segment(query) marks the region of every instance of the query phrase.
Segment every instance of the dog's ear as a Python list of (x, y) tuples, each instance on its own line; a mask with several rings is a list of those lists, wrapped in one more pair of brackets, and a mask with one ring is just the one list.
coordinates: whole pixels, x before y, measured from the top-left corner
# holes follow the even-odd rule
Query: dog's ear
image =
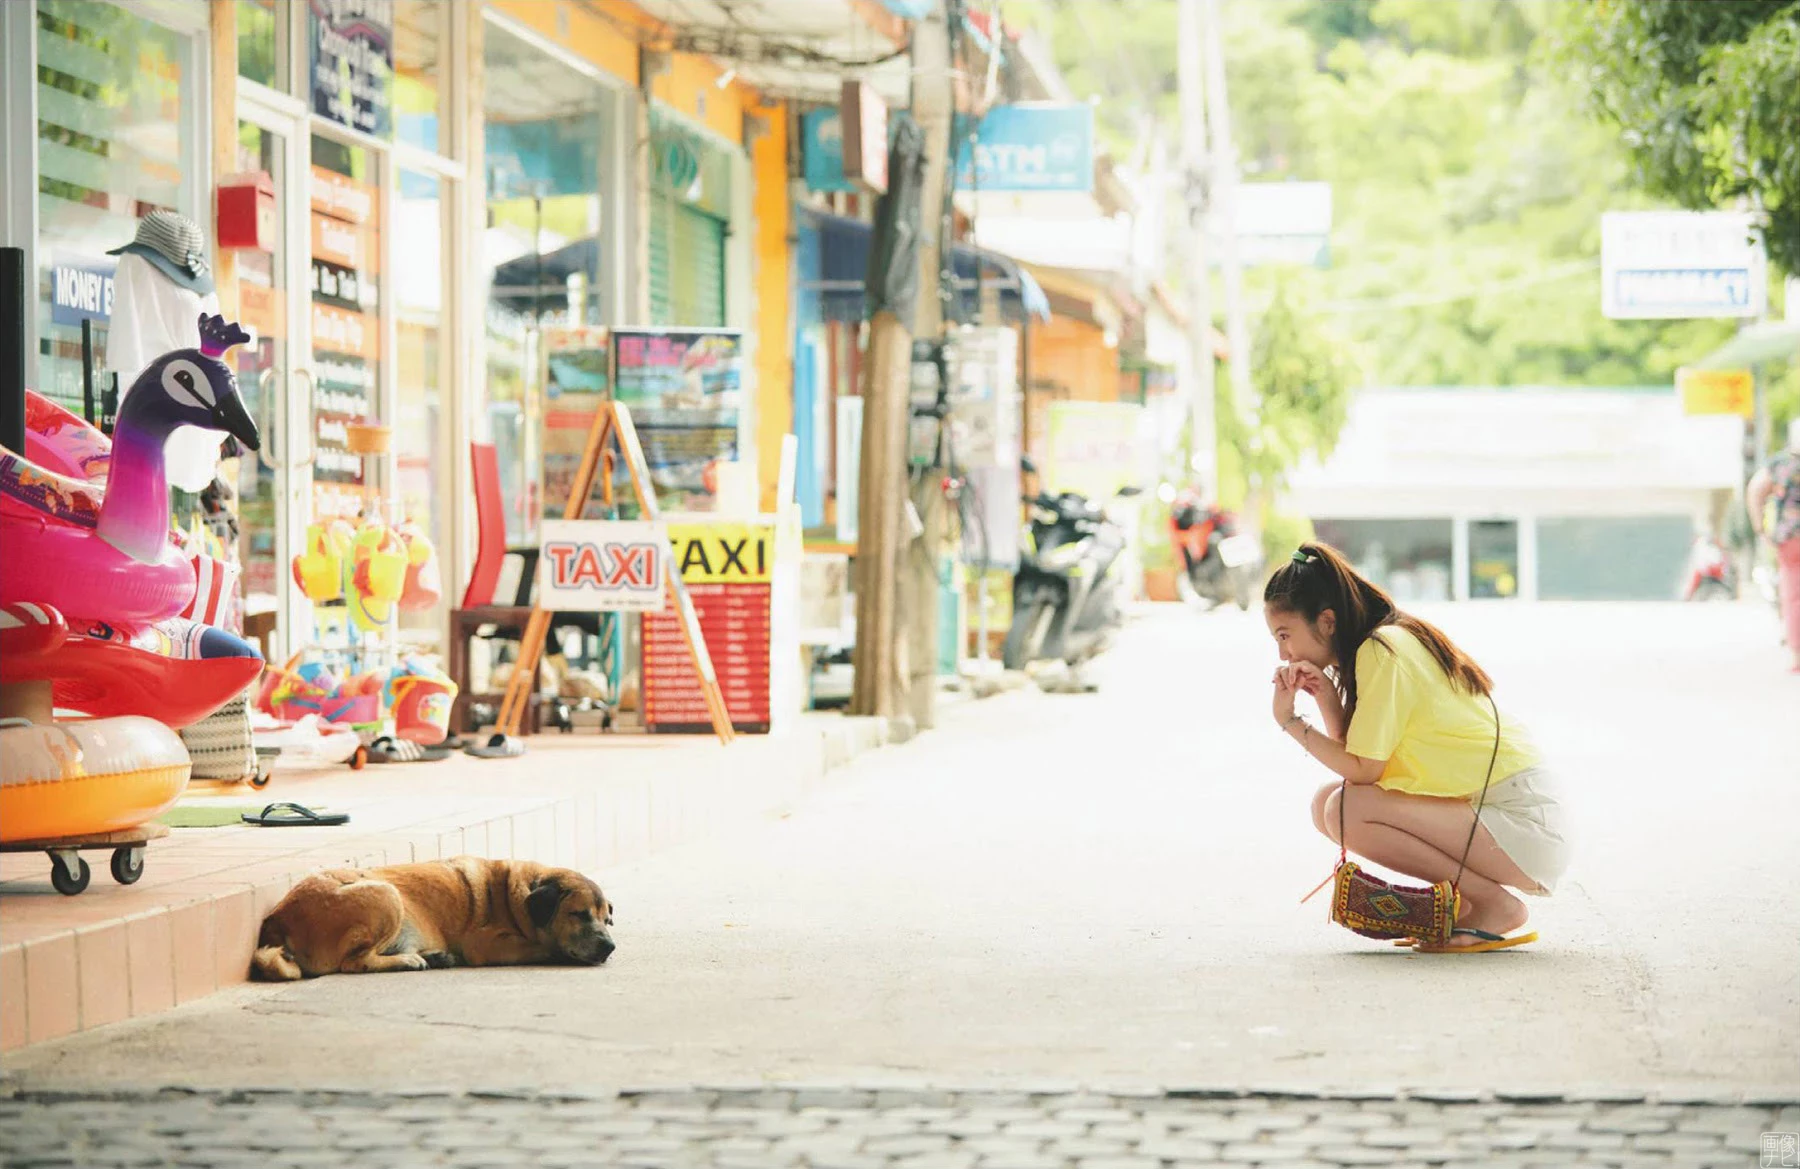
[(556, 879), (547, 877), (541, 879), (532, 885), (526, 900), (526, 909), (534, 927), (541, 929), (546, 928), (554, 916), (564, 895), (564, 890)]

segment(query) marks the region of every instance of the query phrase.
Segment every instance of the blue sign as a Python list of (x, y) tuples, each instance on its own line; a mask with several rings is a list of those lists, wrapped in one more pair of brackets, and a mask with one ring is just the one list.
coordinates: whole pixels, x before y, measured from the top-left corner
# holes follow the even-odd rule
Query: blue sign
[(1088, 103), (1023, 103), (993, 107), (982, 119), (975, 141), (965, 139), (958, 158), (956, 183), (959, 189), (999, 191), (1092, 191), (1094, 162), (1093, 109)]
[(79, 327), (82, 320), (91, 319), (103, 326), (109, 322), (112, 310), (116, 264), (109, 260), (99, 260), (70, 256), (57, 256), (51, 270), (51, 296), (52, 320), (55, 324)]
[(803, 140), (803, 166), (805, 182), (810, 190), (817, 192), (852, 192), (857, 188), (846, 179), (844, 171), (842, 126), (839, 112), (836, 108), (822, 107), (807, 112), (802, 118)]

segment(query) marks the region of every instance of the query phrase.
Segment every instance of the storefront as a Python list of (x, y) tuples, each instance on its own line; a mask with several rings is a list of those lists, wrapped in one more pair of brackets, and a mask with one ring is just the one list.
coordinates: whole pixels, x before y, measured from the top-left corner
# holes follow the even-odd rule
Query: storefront
[(1359, 569), (1390, 590), (1401, 604), (1453, 600), (1665, 600), (1674, 598), (1693, 538), (1716, 523), (1736, 484), (1743, 424), (1733, 417), (1686, 417), (1672, 389), (1495, 389), (1365, 390), (1358, 395), (1338, 447), (1326, 465), (1304, 467), (1293, 475), (1283, 506), (1311, 517), (1320, 539), (1342, 548)]

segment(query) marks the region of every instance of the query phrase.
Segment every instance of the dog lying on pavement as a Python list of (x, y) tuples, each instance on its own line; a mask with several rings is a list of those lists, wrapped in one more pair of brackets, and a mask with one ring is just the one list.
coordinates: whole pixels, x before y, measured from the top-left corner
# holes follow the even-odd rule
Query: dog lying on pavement
[(612, 907), (597, 884), (576, 871), (519, 861), (464, 858), (363, 869), (329, 870), (298, 881), (264, 921), (251, 965), (252, 979), (284, 982), (335, 973), (363, 973), (465, 966), (604, 963), (616, 948), (610, 934)]

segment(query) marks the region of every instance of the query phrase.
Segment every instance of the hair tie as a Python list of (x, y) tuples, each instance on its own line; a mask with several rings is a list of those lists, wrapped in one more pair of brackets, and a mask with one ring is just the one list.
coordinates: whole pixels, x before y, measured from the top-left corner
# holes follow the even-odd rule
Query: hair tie
[(1300, 565), (1308, 564), (1317, 559), (1317, 557), (1307, 553), (1302, 549), (1296, 549), (1292, 556), (1293, 563)]

